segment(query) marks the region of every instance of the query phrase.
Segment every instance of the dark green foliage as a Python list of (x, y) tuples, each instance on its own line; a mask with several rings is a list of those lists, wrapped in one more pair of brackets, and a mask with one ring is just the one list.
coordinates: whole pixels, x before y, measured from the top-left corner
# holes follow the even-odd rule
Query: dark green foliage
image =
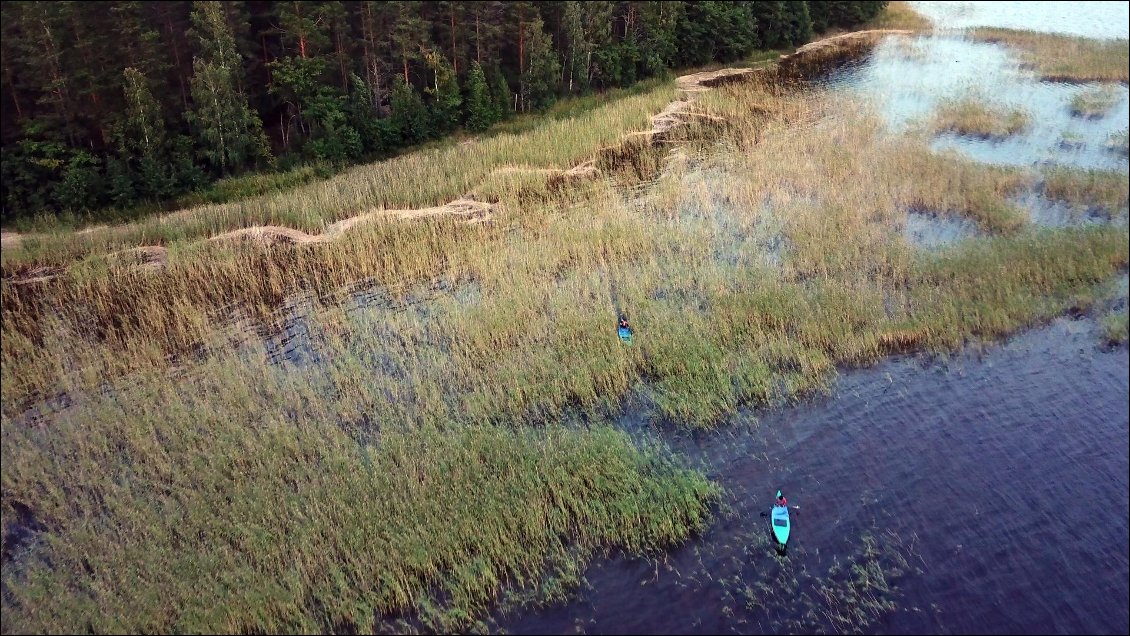
[(499, 65), (495, 64), (491, 69), (489, 80), (494, 121), (501, 121), (509, 118), (513, 112), (513, 94), (510, 89), (509, 84)]
[(425, 90), (429, 98), (429, 108), (432, 120), (432, 131), (436, 134), (445, 134), (451, 132), (459, 124), (461, 117), (462, 97), (455, 73), (452, 67), (442, 55), (432, 52), (427, 57), (428, 66), (432, 76), (432, 83)]
[(685, 4), (685, 10), (676, 27), (676, 40), (679, 53), (677, 59), (681, 66), (698, 66), (714, 61), (730, 62), (745, 56), (759, 45), (756, 18), (753, 14), (753, 7), (759, 3), (729, 2), (695, 2)]
[(487, 83), (485, 74), (479, 62), (474, 62), (467, 80), (467, 96), (465, 104), (465, 124), (468, 130), (475, 131), (480, 131), (484, 130), (496, 121), (496, 111), (491, 103), (490, 88)]
[(73, 155), (63, 171), (62, 180), (54, 187), (54, 198), (60, 209), (65, 210), (85, 210), (92, 202), (96, 203), (100, 200), (101, 186), (99, 171), (99, 161), (89, 153), (80, 150)]
[(825, 2), (829, 26), (848, 28), (876, 17), (885, 7), (888, 2), (833, 1)]
[(752, 14), (756, 22), (757, 39), (762, 48), (781, 48), (803, 44), (813, 36), (813, 23), (809, 11), (809, 2), (790, 0), (788, 1), (762, 1), (750, 3)]
[(153, 205), (208, 188), (212, 181), (263, 169), (277, 170), (311, 161), (324, 165), (361, 161), (448, 134), (461, 125), (478, 132), (519, 112), (544, 110), (560, 96), (624, 86), (666, 73), (666, 69), (740, 60), (759, 48), (797, 46), (827, 28), (848, 28), (875, 17), (887, 3), (850, 1), (666, 2), (619, 0), (547, 2), (345, 2), (245, 1), (197, 2), (1, 2), (0, 64), (3, 222), (64, 211)]
[(313, 130), (309, 144), (309, 153), (314, 159), (332, 162), (342, 162), (359, 159), (364, 149), (362, 137), (348, 122), (346, 97), (338, 94), (328, 87), (322, 87), (316, 97), (312, 98), (306, 106), (305, 111)]
[(398, 77), (394, 84), (391, 99), (391, 113), (392, 127), (395, 132), (398, 145), (409, 145), (422, 142), (431, 138), (430, 118), (427, 109), (419, 95), (411, 85), (405, 82), (402, 78)]

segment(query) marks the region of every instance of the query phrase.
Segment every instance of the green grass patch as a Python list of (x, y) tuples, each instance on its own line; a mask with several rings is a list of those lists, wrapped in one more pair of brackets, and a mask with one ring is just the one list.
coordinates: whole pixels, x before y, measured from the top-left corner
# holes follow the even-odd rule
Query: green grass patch
[(1128, 339), (1128, 335), (1130, 327), (1130, 315), (1126, 309), (1108, 313), (1102, 320), (1102, 327), (1104, 336), (1108, 343), (1113, 344), (1125, 344)]
[(1044, 195), (1050, 198), (1068, 203), (1074, 206), (1094, 207), (1099, 209), (1109, 218), (1115, 218), (1125, 213), (1125, 209), (1130, 203), (1130, 186), (1125, 173), (1114, 171), (1087, 170), (1063, 167), (1057, 167), (1044, 172)]

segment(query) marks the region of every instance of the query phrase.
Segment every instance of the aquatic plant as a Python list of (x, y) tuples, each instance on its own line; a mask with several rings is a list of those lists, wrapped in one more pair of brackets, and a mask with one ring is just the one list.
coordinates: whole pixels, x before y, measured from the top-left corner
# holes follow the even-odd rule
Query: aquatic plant
[(1126, 174), (1115, 171), (1088, 170), (1065, 167), (1055, 167), (1044, 172), (1043, 193), (1049, 198), (1065, 202), (1077, 207), (1092, 207), (1108, 218), (1116, 218), (1125, 215), (1127, 206), (1130, 205), (1130, 186), (1127, 182)]
[(1118, 152), (1124, 155), (1130, 154), (1130, 131), (1123, 129), (1122, 131), (1114, 133), (1109, 137), (1106, 144), (1106, 148), (1113, 151)]
[(938, 106), (933, 123), (935, 131), (949, 131), (961, 135), (998, 140), (1006, 138), (1021, 131), (1029, 125), (1029, 116), (1024, 110), (1017, 108), (1007, 108), (989, 104), (975, 97), (965, 97), (943, 102)]
[(1125, 308), (1124, 310), (1109, 312), (1102, 320), (1102, 326), (1104, 335), (1109, 344), (1123, 344), (1127, 342), (1130, 331), (1130, 314)]
[(1091, 81), (1126, 82), (1130, 79), (1130, 41), (1125, 39), (1103, 40), (1032, 31), (997, 28), (978, 28), (969, 31), (969, 35), (978, 40), (1001, 43), (1019, 49), (1025, 62), (1035, 68), (1043, 80), (1087, 82)]
[(1072, 132), (1064, 132), (1061, 136), (1059, 144), (1059, 147), (1066, 150), (1072, 150), (1082, 148), (1085, 144), (1085, 138), (1080, 134)]
[(1106, 114), (1119, 100), (1119, 92), (1110, 86), (1103, 86), (1083, 90), (1075, 94), (1071, 101), (1071, 111), (1073, 116), (1088, 119), (1094, 119), (1099, 118)]

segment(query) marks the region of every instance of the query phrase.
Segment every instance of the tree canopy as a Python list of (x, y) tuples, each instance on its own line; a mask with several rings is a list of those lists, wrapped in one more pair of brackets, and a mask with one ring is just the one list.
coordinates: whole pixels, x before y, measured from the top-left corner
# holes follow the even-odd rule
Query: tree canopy
[(797, 46), (826, 28), (852, 26), (878, 15), (886, 2), (643, 2), (639, 1), (467, 2), (227, 2), (2, 2), (0, 142), (2, 146), (3, 222), (45, 213), (119, 211), (167, 201), (223, 177), (317, 161), (341, 164), (383, 156), (402, 147), (443, 136), (460, 127), (479, 131), (515, 113), (543, 110), (560, 97), (628, 85), (672, 68), (738, 60), (756, 50)]

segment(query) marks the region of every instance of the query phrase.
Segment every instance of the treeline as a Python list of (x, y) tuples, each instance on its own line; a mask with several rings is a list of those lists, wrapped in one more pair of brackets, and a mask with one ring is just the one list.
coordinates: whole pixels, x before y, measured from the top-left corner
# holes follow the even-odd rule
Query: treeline
[(852, 27), (877, 15), (886, 2), (641, 2), (637, 1), (547, 2), (181, 2), (2, 2), (2, 154), (3, 221), (58, 211), (130, 210), (204, 188), (215, 179), (254, 171), (283, 170), (308, 162), (339, 164), (388, 155), (398, 149), (446, 135), (456, 129), (482, 130), (516, 113), (543, 110), (560, 97), (627, 85), (672, 68), (738, 60), (755, 50), (796, 45), (831, 27)]

